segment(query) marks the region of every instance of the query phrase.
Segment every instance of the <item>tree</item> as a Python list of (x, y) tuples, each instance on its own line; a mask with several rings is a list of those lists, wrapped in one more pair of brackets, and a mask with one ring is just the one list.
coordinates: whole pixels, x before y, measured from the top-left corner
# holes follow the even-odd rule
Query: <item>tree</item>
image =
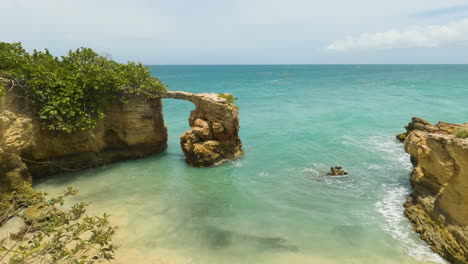
[(99, 55), (90, 48), (80, 48), (74, 51), (69, 51), (68, 55), (60, 58), (54, 57), (47, 49), (43, 52), (35, 50), (30, 54), (22, 47), (21, 43), (10, 43), (0, 42), (0, 77), (11, 80), (11, 87), (6, 87), (0, 83), (0, 96), (13, 86), (20, 87), (24, 96), (36, 111), (38, 117), (44, 122), (45, 128), (54, 131), (70, 133), (81, 130), (91, 130), (96, 126), (96, 122), (104, 117), (103, 106), (111, 100), (115, 100), (125, 104), (129, 96), (140, 95), (150, 98), (155, 98), (168, 87), (150, 74), (149, 68), (139, 63), (130, 62), (125, 64), (118, 63), (106, 57)]

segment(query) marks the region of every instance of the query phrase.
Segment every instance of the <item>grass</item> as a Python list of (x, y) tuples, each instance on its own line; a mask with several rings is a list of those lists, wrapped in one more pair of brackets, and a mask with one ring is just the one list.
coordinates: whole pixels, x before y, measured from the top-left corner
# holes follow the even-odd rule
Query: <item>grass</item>
[(239, 107), (234, 104), (235, 102), (238, 98), (233, 96), (232, 94), (225, 93), (223, 94), (219, 94), (217, 95), (221, 98), (224, 98), (228, 103), (231, 106), (238, 108)]
[(460, 138), (464, 139), (468, 138), (468, 128), (460, 128), (456, 130), (455, 129), (454, 133), (453, 133), (456, 138)]

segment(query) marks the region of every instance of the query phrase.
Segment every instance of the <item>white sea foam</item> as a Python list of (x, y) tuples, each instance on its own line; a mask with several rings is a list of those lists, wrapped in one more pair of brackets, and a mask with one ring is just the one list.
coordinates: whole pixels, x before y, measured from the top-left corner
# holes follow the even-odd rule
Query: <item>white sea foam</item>
[(400, 186), (391, 186), (383, 185), (383, 188), (387, 191), (382, 200), (376, 203), (375, 206), (376, 211), (380, 213), (385, 219), (385, 223), (381, 226), (382, 230), (389, 233), (394, 239), (398, 240), (409, 255), (419, 261), (426, 262), (440, 263), (441, 264), (446, 263), (442, 257), (431, 251), (431, 249), (423, 242), (417, 238), (413, 231), (408, 219), (403, 215), (403, 204), (409, 193), (407, 188)]
[[(400, 242), (401, 246), (404, 248), (408, 255), (421, 262), (446, 263), (439, 255), (435, 253), (421, 240), (415, 234), (409, 221), (404, 215), (403, 203), (409, 194), (409, 188), (398, 184), (388, 185), (383, 184), (382, 188), (386, 191), (383, 199), (375, 204), (375, 210), (383, 216), (386, 221), (381, 225), (382, 230), (390, 234), (392, 238)], [(372, 136), (366, 139), (362, 140), (344, 135), (342, 144), (356, 146), (364, 149), (376, 154), (383, 159), (387, 161), (385, 164), (369, 164), (368, 170), (390, 171), (401, 170), (410, 171), (412, 167), (409, 156), (404, 150), (402, 144), (390, 136)]]
[(245, 161), (242, 159), (235, 159), (237, 160), (232, 160), (228, 161), (229, 165), (229, 166), (239, 168), (244, 166)]
[(386, 160), (391, 161), (391, 166), (392, 166), (407, 170), (411, 170), (412, 166), (410, 161), (409, 156), (404, 150), (403, 145), (390, 136), (372, 136), (367, 139), (362, 140), (348, 136), (343, 136), (343, 140), (342, 144), (347, 145), (351, 145), (366, 149), (371, 152), (378, 154), (382, 158)]
[(374, 164), (372, 164), (368, 166), (368, 170), (383, 170), (381, 169), (385, 168), (385, 166)]
[(318, 176), (320, 175), (319, 171), (315, 168), (305, 168), (301, 171), (307, 173), (308, 173), (314, 176)]

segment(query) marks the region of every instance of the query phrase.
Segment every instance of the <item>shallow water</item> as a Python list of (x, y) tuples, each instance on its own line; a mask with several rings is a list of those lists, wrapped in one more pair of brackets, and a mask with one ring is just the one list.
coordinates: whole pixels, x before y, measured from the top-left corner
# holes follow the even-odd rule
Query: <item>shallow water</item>
[[(193, 168), (186, 165), (177, 139), (188, 127), (188, 116), (193, 107), (189, 102), (167, 99), (163, 108), (169, 131), (169, 147), (166, 152), (147, 158), (50, 178), (37, 183), (38, 188), (55, 194), (66, 186), (78, 187), (81, 193), (73, 199), (92, 201), (91, 212), (108, 212), (112, 214), (112, 222), (120, 226), (116, 240), (121, 246), (118, 255), (120, 263), (199, 263), (203, 264), (276, 263), (445, 263), (420, 241), (403, 214), (403, 203), (410, 190), (407, 177), (412, 165), (401, 144), (393, 138), (414, 115), (433, 121), (467, 122), (468, 109), (462, 107), (468, 97), (468, 66), (423, 65), (323, 66), (285, 65), (281, 66), (156, 66), (151, 68), (171, 89), (193, 92), (230, 92), (239, 98), (241, 121), (241, 136), (246, 154), (243, 158), (212, 168)], [(341, 165), (350, 173), (345, 177), (323, 177), (330, 166)]]

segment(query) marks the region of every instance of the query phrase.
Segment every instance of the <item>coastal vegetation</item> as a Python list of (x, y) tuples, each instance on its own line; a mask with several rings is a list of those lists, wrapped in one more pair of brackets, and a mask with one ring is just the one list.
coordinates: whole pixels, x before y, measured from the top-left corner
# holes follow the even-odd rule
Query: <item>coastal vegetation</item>
[[(27, 111), (27, 116), (40, 120), (41, 127), (46, 130), (70, 136), (75, 132), (92, 130), (100, 119), (105, 117), (105, 107), (114, 104), (127, 104), (132, 97), (136, 96), (147, 99), (157, 98), (167, 90), (166, 86), (150, 74), (149, 68), (139, 63), (129, 62), (124, 64), (118, 63), (107, 56), (102, 56), (88, 48), (79, 48), (59, 58), (51, 54), (48, 50), (27, 52), (20, 43), (10, 43), (0, 42), (0, 95), (19, 99), (26, 104), (22, 111)], [(69, 187), (63, 195), (49, 199), (47, 194), (35, 191), (31, 186), (30, 177), (21, 161), (23, 157), (17, 156), (12, 146), (5, 143), (0, 149), (4, 155), (0, 172), (6, 183), (13, 179), (19, 179), (24, 176), (24, 184), (0, 186), (0, 227), (9, 225), (10, 221), (19, 221), (23, 226), (11, 234), (0, 236), (0, 263), (92, 263), (113, 258), (116, 246), (111, 242), (117, 228), (110, 225), (107, 213), (100, 216), (89, 216), (85, 214), (88, 204), (81, 202), (68, 207), (63, 207), (65, 198), (75, 195), (77, 191)], [(11, 125), (6, 117), (6, 126)]]
[(66, 198), (76, 194), (77, 190), (69, 187), (63, 194), (53, 198), (47, 198), (47, 193), (34, 191), (29, 185), (25, 185), (10, 193), (6, 194), (0, 194), (0, 225), (14, 217), (21, 217), (25, 224), (19, 229), (5, 237), (0, 238), (0, 263), (18, 264), (35, 263), (60, 263), (91, 264), (101, 260), (109, 260), (113, 259), (116, 247), (111, 241), (117, 228), (109, 224), (108, 215), (96, 216), (89, 216), (85, 215), (87, 203), (82, 202), (74, 204), (67, 210), (62, 209)]
[(60, 58), (52, 55), (49, 50), (28, 52), (22, 47), (21, 43), (10, 43), (0, 42), (0, 77), (11, 81), (10, 85), (0, 84), (0, 95), (4, 94), (6, 90), (16, 87), (20, 88), (22, 97), (33, 106), (39, 118), (43, 121), (44, 126), (47, 130), (69, 133), (93, 129), (96, 125), (96, 121), (104, 117), (103, 104), (110, 100), (118, 100), (125, 104), (129, 96), (141, 94), (151, 98), (166, 90), (166, 86), (150, 74), (149, 68), (139, 63), (129, 62), (125, 64), (118, 63), (108, 57), (99, 55), (90, 48), (80, 48), (74, 51), (69, 51), (67, 55)]
[(460, 128), (454, 131), (454, 133), (455, 137), (464, 139), (468, 138), (468, 128)]
[(221, 93), (217, 95), (221, 98), (224, 98), (230, 106), (232, 106), (236, 108), (237, 108), (239, 107), (234, 104), (237, 99), (238, 101), (238, 98), (233, 96), (232, 94), (225, 93)]

